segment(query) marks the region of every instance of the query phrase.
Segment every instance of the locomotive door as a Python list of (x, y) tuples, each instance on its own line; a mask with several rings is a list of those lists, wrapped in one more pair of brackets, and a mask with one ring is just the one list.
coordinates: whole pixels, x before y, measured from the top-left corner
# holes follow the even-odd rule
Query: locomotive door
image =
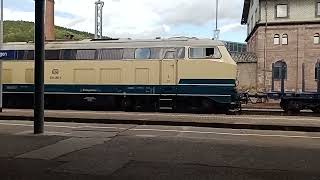
[(161, 85), (175, 85), (177, 84), (176, 80), (177, 72), (177, 61), (175, 58), (175, 51), (167, 51), (165, 54), (164, 58), (165, 59), (161, 60), (161, 80), (160, 80)]

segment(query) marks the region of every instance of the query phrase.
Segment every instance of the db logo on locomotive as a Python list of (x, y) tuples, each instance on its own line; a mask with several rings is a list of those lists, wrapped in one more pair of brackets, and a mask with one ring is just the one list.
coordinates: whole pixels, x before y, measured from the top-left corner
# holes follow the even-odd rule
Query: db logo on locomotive
[(59, 69), (53, 69), (52, 72), (53, 75), (58, 75), (59, 73)]
[(50, 77), (51, 80), (61, 80), (62, 78), (60, 75), (60, 70), (58, 69), (52, 69), (52, 75)]

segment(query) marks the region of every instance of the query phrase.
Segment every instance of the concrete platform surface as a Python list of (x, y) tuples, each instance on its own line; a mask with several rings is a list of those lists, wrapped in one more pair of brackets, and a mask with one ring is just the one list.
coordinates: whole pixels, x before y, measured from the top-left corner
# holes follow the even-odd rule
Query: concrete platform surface
[(45, 127), (46, 134), (42, 135), (32, 135), (33, 123), (30, 121), (13, 120), (7, 121), (0, 120), (0, 174), (1, 180), (79, 180), (103, 179), (120, 180), (191, 180), (195, 179), (204, 180), (268, 180), (272, 179), (281, 180), (303, 180), (307, 179), (316, 180), (320, 178), (319, 166), (320, 154), (320, 133), (312, 132), (266, 131), (258, 130), (222, 129), (183, 126), (179, 127), (169, 126), (108, 124), (52, 122), (46, 122)]
[[(245, 129), (279, 130), (298, 131), (313, 131), (320, 132), (320, 117), (290, 116), (242, 115), (235, 115), (193, 114), (158, 113), (123, 112), (87, 111), (56, 110), (55, 110), (46, 110), (45, 115), (47, 121), (53, 121), (89, 123), (121, 124), (167, 125), (209, 127), (222, 128)], [(33, 110), (5, 109), (3, 113), (0, 113), (0, 119), (5, 120), (11, 119), (32, 120), (33, 118)]]

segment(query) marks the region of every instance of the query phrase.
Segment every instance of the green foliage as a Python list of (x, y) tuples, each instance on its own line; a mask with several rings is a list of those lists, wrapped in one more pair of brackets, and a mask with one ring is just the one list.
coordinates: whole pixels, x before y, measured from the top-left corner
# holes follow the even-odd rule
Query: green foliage
[[(7, 42), (24, 42), (33, 41), (34, 39), (34, 24), (33, 22), (19, 21), (5, 21), (4, 24), (4, 41)], [(95, 36), (92, 34), (88, 33), (62, 27), (56, 26), (56, 36), (57, 40), (59, 40), (66, 39), (66, 35), (72, 35), (74, 36), (73, 40), (80, 40), (85, 39), (92, 38)]]

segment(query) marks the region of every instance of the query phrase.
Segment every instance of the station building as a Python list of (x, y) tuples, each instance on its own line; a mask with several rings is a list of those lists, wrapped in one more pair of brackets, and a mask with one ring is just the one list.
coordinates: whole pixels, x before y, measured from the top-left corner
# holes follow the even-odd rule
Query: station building
[(257, 61), (256, 68), (256, 75), (251, 77), (256, 79), (256, 88), (260, 91), (280, 91), (280, 63), (285, 62), (285, 90), (295, 92), (314, 92), (317, 88), (317, 70), (320, 66), (320, 0), (244, 0), (244, 5), (241, 23), (247, 26), (247, 51), (255, 56)]
[(237, 65), (237, 80), (238, 89), (241, 90), (252, 90), (256, 88), (256, 78), (252, 78), (252, 77), (256, 77), (257, 68), (257, 59), (254, 53), (247, 52), (247, 44), (245, 43), (233, 42), (227, 41), (223, 41), (226, 47), (234, 60), (236, 61)]

